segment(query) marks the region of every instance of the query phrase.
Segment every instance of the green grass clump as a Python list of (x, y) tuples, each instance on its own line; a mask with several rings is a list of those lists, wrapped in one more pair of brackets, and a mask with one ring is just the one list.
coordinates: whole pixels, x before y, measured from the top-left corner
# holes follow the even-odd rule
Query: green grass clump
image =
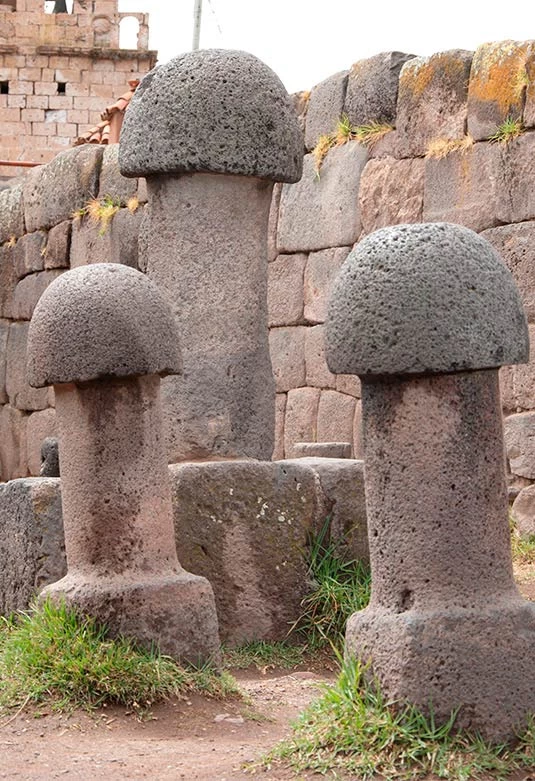
[(138, 648), (132, 641), (124, 638), (110, 639), (105, 628), (92, 619), (80, 616), (72, 609), (46, 601), (8, 619), (3, 619), (0, 626), (0, 709), (8, 709), (51, 699), (57, 709), (76, 707), (91, 708), (106, 703), (123, 705), (144, 712), (155, 702), (197, 691), (216, 696), (224, 696), (237, 690), (232, 678), (227, 674), (220, 676), (208, 666), (198, 669), (181, 667), (171, 658), (163, 655), (155, 648), (150, 651)]
[(330, 133), (321, 135), (312, 151), (315, 163), (315, 173), (317, 178), (320, 179), (320, 170), (324, 160), (330, 149), (343, 145), (351, 141), (355, 141), (369, 148), (393, 129), (391, 124), (373, 121), (364, 125), (352, 125), (352, 124), (347, 114), (342, 114), (337, 123), (334, 131)]
[(225, 649), (224, 656), (224, 664), (226, 668), (243, 669), (254, 667), (263, 672), (275, 668), (290, 669), (304, 663), (305, 647), (301, 645), (293, 645), (286, 641), (268, 642), (262, 641), (252, 641), (237, 648)]
[(495, 133), (488, 138), (490, 142), (506, 144), (521, 135), (525, 130), (522, 119), (508, 116), (501, 125), (499, 125)]
[(371, 683), (365, 674), (366, 670), (356, 659), (349, 659), (344, 664), (335, 686), (325, 688), (322, 698), (308, 707), (295, 725), (293, 733), (263, 759), (262, 764), (269, 767), (275, 763), (290, 765), (297, 772), (311, 770), (322, 774), (342, 772), (363, 781), (379, 776), (389, 779), (423, 779), (430, 774), (453, 781), (464, 781), (481, 778), (489, 772), (493, 778), (505, 778), (513, 771), (522, 768), (533, 768), (535, 761), (535, 728), (531, 723), (515, 746), (489, 744), (479, 738), (459, 734), (455, 728), (455, 712), (445, 724), (436, 724), (432, 715), (427, 717), (411, 705), (397, 707), (383, 697), (376, 683)]

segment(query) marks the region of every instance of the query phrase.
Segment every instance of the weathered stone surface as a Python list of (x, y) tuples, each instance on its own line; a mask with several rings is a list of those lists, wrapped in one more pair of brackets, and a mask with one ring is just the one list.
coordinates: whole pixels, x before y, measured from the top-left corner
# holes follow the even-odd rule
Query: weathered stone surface
[(0, 481), (7, 481), (28, 475), (26, 460), (26, 423), (27, 417), (19, 410), (4, 404), (0, 409)]
[(0, 245), (14, 238), (18, 238), (24, 234), (25, 229), (22, 184), (19, 184), (12, 187), (0, 191)]
[(269, 333), (269, 341), (272, 367), (277, 393), (284, 392), (305, 385), (306, 372), (305, 361), (305, 339), (308, 328), (301, 326), (290, 327), (272, 328)]
[(306, 385), (321, 388), (335, 388), (337, 377), (329, 371), (326, 361), (325, 352), (324, 325), (318, 325), (306, 329), (305, 345)]
[(509, 412), (520, 411), (517, 408), (513, 385), (514, 373), (516, 367), (512, 366), (505, 366), (500, 368), (499, 372), (500, 378), (500, 392), (503, 410)]
[(294, 448), (295, 458), (314, 458), (351, 459), (352, 447), (350, 442), (321, 442), (313, 443), (307, 442), (305, 443), (295, 443)]
[(283, 186), (281, 200), (277, 233), (277, 245), (280, 252), (301, 252), (341, 246), (351, 246), (360, 235), (361, 225), (358, 203), (360, 177), (368, 158), (366, 147), (354, 142), (330, 150), (322, 165), (319, 180), (316, 174), (314, 160), (311, 154), (305, 157), (303, 175), (298, 184)]
[(18, 320), (30, 320), (36, 305), (43, 293), (51, 283), (64, 272), (61, 270), (47, 270), (31, 274), (26, 276), (18, 282), (14, 291), (12, 309), (13, 317)]
[(535, 45), (532, 43), (529, 47), (527, 53), (527, 58), (525, 66), (527, 81), (525, 101), (523, 116), (523, 120), (524, 126), (530, 128), (535, 126)]
[(167, 374), (181, 370), (181, 361), (177, 339), (171, 338), (176, 334), (174, 320), (158, 289), (147, 277), (134, 270), (118, 264), (98, 264), (65, 272), (45, 291), (35, 310), (30, 327), (28, 357), (28, 376), (33, 388), (59, 383), (82, 382), (102, 377), (120, 377), (149, 374)]
[(401, 223), (422, 222), (425, 162), (419, 159), (395, 160), (392, 156), (379, 159), (372, 159), (366, 165), (362, 174), (359, 198), (359, 204), (363, 233), (369, 233), (379, 228)]
[(268, 318), (269, 326), (286, 326), (298, 324), (303, 322), (303, 309), (304, 305), (303, 292), (303, 285), (304, 273), (307, 257), (304, 253), (294, 255), (279, 255), (268, 267)]
[(535, 222), (522, 222), (517, 224), (499, 226), (495, 228), (484, 231), (481, 235), (493, 245), (510, 270), (519, 289), (528, 321), (535, 321)]
[(7, 245), (0, 246), (0, 317), (13, 318), (13, 295), (17, 280), (15, 269), (14, 248)]
[(245, 52), (218, 49), (188, 52), (153, 70), (142, 80), (133, 97), (122, 128), (119, 158), (122, 173), (127, 176), (137, 176), (198, 171), (245, 175), (286, 182), (297, 181), (301, 174), (303, 140), (293, 105), (281, 81), (268, 67), (254, 56)]
[(350, 70), (344, 109), (352, 124), (357, 126), (369, 124), (373, 122), (396, 124), (396, 107), (398, 92), (399, 76), (402, 66), (415, 55), (393, 51), (380, 53), (370, 58), (358, 61), (352, 66)]
[(44, 259), (44, 265), (45, 269), (68, 268), (69, 264), (71, 229), (72, 224), (70, 220), (65, 220), (49, 230)]
[(45, 477), (60, 477), (59, 450), (59, 445), (57, 437), (48, 437), (44, 439), (41, 449), (41, 461), (40, 476)]
[(14, 249), (15, 261), (15, 270), (17, 278), (20, 279), (29, 274), (43, 270), (44, 266), (44, 256), (46, 244), (46, 233), (42, 231), (38, 231), (33, 233), (27, 234), (19, 239)]
[(307, 536), (314, 527), (319, 507), (313, 470), (299, 464), (236, 461), (172, 465), (170, 469), (174, 508), (177, 549), (180, 560), (192, 571), (210, 579), (214, 590), (223, 642), (236, 645), (254, 639), (282, 640), (300, 613), (300, 603), (308, 588), (306, 556)]
[(294, 458), (294, 443), (299, 442), (315, 442), (317, 438), (317, 416), (321, 390), (317, 388), (304, 387), (290, 390), (287, 396), (284, 436), (284, 450), (286, 458)]
[(472, 52), (461, 50), (451, 50), (426, 57), (418, 57), (405, 62), (400, 75), (396, 126), (398, 150), (402, 157), (420, 156), (425, 154), (430, 141), (437, 139), (458, 139), (464, 137), (466, 124), (467, 108), (468, 84), (472, 59)]
[(127, 209), (120, 209), (113, 217), (108, 226), (104, 227), (87, 218), (83, 220), (76, 221), (73, 226), (70, 254), (70, 267), (74, 268), (95, 263), (118, 263), (138, 269), (138, 242), (141, 222), (143, 217), (143, 209), (137, 209), (134, 213)]
[(50, 408), (35, 412), (28, 416), (26, 424), (26, 458), (28, 467), (28, 471), (31, 476), (39, 476), (41, 471), (41, 465), (42, 461), (41, 454), (43, 442), (46, 438), (54, 437), (57, 435), (56, 426), (56, 414), (55, 409)]
[[(300, 459), (299, 463), (305, 464), (314, 470), (318, 475), (324, 502), (324, 519), (330, 517), (330, 526), (329, 530), (330, 542), (336, 544), (336, 549), (346, 560), (369, 561), (369, 555), (364, 485), (364, 465), (362, 461), (317, 457), (313, 458)], [(284, 463), (295, 463), (290, 460)]]
[(361, 400), (356, 400), (355, 413), (353, 423), (353, 457), (356, 459), (364, 459), (364, 441), (363, 418), (362, 404)]
[(313, 149), (321, 136), (336, 131), (337, 124), (344, 112), (344, 105), (349, 72), (344, 70), (327, 78), (313, 88), (308, 101), (305, 126), (305, 146), (307, 150)]
[(6, 388), (6, 371), (7, 351), (7, 347), (9, 328), (9, 322), (4, 320), (0, 320), (0, 404), (8, 403), (8, 398)]
[(60, 480), (51, 478), (16, 479), (0, 487), (0, 523), (2, 530), (0, 537), (0, 556), (4, 564), (0, 571), (0, 613), (4, 615), (16, 610), (26, 610), (29, 603), (43, 586), (63, 576), (66, 571), (63, 532)]
[[(9, 331), (7, 349), (6, 378), (6, 389), (11, 406), (21, 410), (44, 410), (48, 405), (46, 389), (35, 389), (29, 385), (27, 366), (27, 348), (29, 325), (28, 321), (21, 323), (11, 323)], [(64, 335), (68, 339), (68, 334)]]
[(336, 374), (336, 382), (335, 389), (340, 392), (359, 398), (361, 397), (361, 386), (360, 379), (355, 375)]
[(504, 148), (503, 155), (505, 163), (506, 181), (506, 189), (502, 194), (499, 216), (502, 222), (518, 222), (535, 219), (535, 194), (533, 184), (533, 158), (535, 154), (535, 131), (524, 134), (510, 143)]
[(290, 98), (291, 100), (298, 118), (299, 125), (304, 135), (306, 119), (311, 92), (307, 90), (298, 92), (290, 94)]
[(535, 485), (530, 486), (522, 489), (514, 501), (512, 507), (512, 515), (515, 521), (516, 529), (521, 538), (526, 539), (535, 536)]
[(277, 229), (279, 213), (279, 209), (282, 191), (282, 183), (275, 183), (273, 189), (269, 214), (268, 223), (267, 250), (267, 258), (269, 263), (277, 259), (278, 255), (277, 244)]
[(525, 412), (507, 416), (504, 421), (504, 437), (509, 468), (513, 474), (528, 478), (535, 479), (535, 412)]
[(535, 409), (535, 325), (529, 325), (530, 351), (530, 358), (529, 363), (511, 367), (512, 379), (512, 394), (514, 401), (514, 406), (509, 407), (510, 409), (523, 410), (530, 410)]
[(353, 397), (331, 390), (322, 390), (320, 398), (317, 419), (317, 441), (334, 442), (351, 442), (353, 434), (353, 422), (356, 402)]
[(101, 201), (106, 198), (110, 199), (124, 207), (130, 199), (137, 195), (138, 184), (137, 180), (125, 177), (121, 175), (119, 167), (119, 144), (111, 144), (105, 147), (104, 152), (100, 177), (98, 197)]
[(512, 276), (490, 243), (466, 228), (445, 223), (386, 227), (367, 237), (353, 250), (338, 277), (332, 295), (326, 327), (327, 362), (331, 371), (363, 375), (435, 373), (494, 367), (527, 361), (529, 351), (528, 330), (519, 295)]
[(463, 152), (453, 152), (443, 159), (426, 159), (425, 167), (423, 221), (448, 221), (464, 225), (478, 232), (491, 228), (503, 221), (503, 211), (507, 198), (507, 189), (506, 172), (502, 149), (498, 144), (477, 144)]
[(335, 279), (341, 267), (349, 254), (351, 247), (342, 247), (310, 253), (304, 273), (304, 316), (307, 321), (313, 323), (323, 323), (327, 313), (327, 306)]
[(285, 393), (276, 394), (275, 415), (275, 442), (272, 456), (272, 460), (276, 461), (284, 458), (284, 432), (285, 418), (286, 400), (287, 398)]
[(468, 131), (476, 140), (485, 139), (491, 136), (507, 117), (518, 118), (522, 116), (524, 94), (526, 83), (526, 67), (530, 45), (529, 42), (506, 41), (486, 43), (478, 47), (474, 54), (468, 92)]

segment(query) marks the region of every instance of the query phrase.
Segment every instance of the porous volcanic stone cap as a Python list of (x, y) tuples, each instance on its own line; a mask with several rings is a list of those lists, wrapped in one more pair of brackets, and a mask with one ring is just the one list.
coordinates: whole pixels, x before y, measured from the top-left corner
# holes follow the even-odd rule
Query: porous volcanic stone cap
[(330, 300), (326, 325), (326, 350), (328, 366), (333, 373), (365, 375), (389, 375), (445, 373), (527, 362), (529, 353), (529, 339), (526, 320), (519, 295), (512, 276), (490, 243), (469, 229), (448, 223), (402, 225), (381, 229), (369, 235), (350, 253), (336, 280)]
[(156, 286), (140, 272), (122, 265), (104, 263), (85, 266), (68, 271), (56, 279), (42, 295), (34, 311), (29, 330), (27, 353), (28, 380), (31, 386), (38, 387), (62, 383), (87, 381), (102, 378), (181, 373), (181, 355), (176, 324), (171, 312)]
[(132, 99), (122, 127), (119, 158), (121, 174), (132, 177), (197, 171), (253, 176), (281, 182), (296, 182), (301, 178), (303, 155), (303, 137), (294, 107), (283, 85), (274, 72), (253, 55), (240, 51), (210, 49), (186, 53), (154, 69), (143, 78)]

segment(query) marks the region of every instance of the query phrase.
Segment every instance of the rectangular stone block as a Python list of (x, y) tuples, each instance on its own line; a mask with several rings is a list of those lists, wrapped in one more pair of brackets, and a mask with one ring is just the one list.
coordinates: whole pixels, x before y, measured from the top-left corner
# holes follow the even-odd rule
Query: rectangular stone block
[(16, 275), (19, 280), (31, 273), (43, 270), (44, 266), (44, 254), (46, 242), (46, 232), (38, 231), (26, 235), (20, 238), (15, 247), (15, 271)]
[(364, 459), (364, 432), (362, 410), (362, 400), (357, 400), (355, 407), (355, 411), (353, 423), (353, 455), (355, 459)]
[(269, 329), (269, 344), (271, 360), (277, 393), (285, 392), (291, 389), (300, 387), (305, 384), (305, 337), (307, 328), (303, 326), (296, 326), (292, 327), (282, 327)]
[(353, 442), (353, 422), (356, 402), (354, 397), (343, 394), (333, 390), (322, 390), (318, 407), (317, 428), (317, 442)]
[(412, 59), (414, 55), (397, 52), (384, 52), (367, 59), (361, 60), (352, 65), (349, 74), (344, 110), (352, 124), (357, 126), (371, 124), (372, 122), (396, 124), (396, 109), (400, 71), (405, 62)]
[(344, 70), (329, 77), (317, 85), (312, 89), (308, 103), (305, 124), (305, 145), (307, 150), (313, 149), (321, 136), (335, 132), (338, 123), (344, 111), (344, 106), (349, 72)]
[(207, 577), (214, 589), (222, 642), (233, 645), (256, 639), (282, 640), (300, 613), (300, 603), (308, 588), (306, 580), (306, 549), (308, 537), (318, 514), (319, 500), (315, 487), (316, 475), (310, 467), (284, 462), (238, 462), (187, 463), (172, 465), (170, 469), (174, 508), (177, 551), (181, 564), (193, 573)]
[(0, 319), (0, 404), (4, 404), (8, 402), (8, 397), (6, 389), (6, 372), (7, 350), (7, 345), (9, 329), (9, 321)]
[(57, 436), (55, 409), (49, 408), (44, 410), (32, 413), (28, 416), (26, 424), (26, 458), (29, 474), (32, 476), (39, 476), (41, 465), (41, 448), (45, 438)]
[(19, 184), (14, 186), (0, 191), (0, 245), (14, 238), (18, 238), (25, 233), (22, 184)]
[(478, 47), (474, 54), (470, 76), (468, 95), (468, 132), (477, 140), (488, 139), (509, 116), (515, 119), (522, 117), (524, 95), (526, 87), (526, 68), (531, 42), (518, 42), (507, 40), (505, 41), (486, 43)]
[(513, 275), (521, 295), (527, 318), (531, 322), (535, 322), (535, 222), (521, 222), (517, 224), (499, 226), (482, 232), (482, 234), (496, 249)]
[(502, 149), (496, 144), (477, 143), (470, 149), (463, 152), (453, 152), (443, 159), (429, 159), (425, 160), (423, 222), (447, 221), (460, 224), (479, 232), (495, 226), (501, 222), (503, 204), (507, 197), (506, 172)]
[(383, 227), (397, 224), (422, 222), (424, 186), (424, 159), (413, 159), (396, 160), (390, 156), (380, 159), (373, 159), (368, 162), (362, 174), (359, 199), (363, 233), (366, 234)]
[(506, 417), (504, 421), (504, 437), (508, 464), (512, 474), (531, 479), (535, 479), (535, 412), (524, 412)]
[[(268, 227), (267, 250), (268, 262), (272, 262), (278, 257), (277, 244), (277, 230), (279, 211), (282, 189), (282, 183), (275, 183), (273, 190), (268, 221)], [(140, 182), (145, 180), (139, 180)]]
[(100, 178), (100, 183), (98, 199), (110, 198), (114, 201), (124, 206), (128, 203), (129, 199), (135, 196), (137, 191), (137, 179), (123, 177), (120, 172), (118, 161), (119, 144), (112, 144), (105, 147)]
[(305, 348), (306, 376), (306, 385), (314, 387), (335, 389), (336, 385), (337, 377), (329, 371), (326, 361), (325, 353), (324, 326), (321, 324), (306, 329)]
[(24, 203), (26, 227), (29, 232), (45, 228), (50, 228), (71, 217), (72, 213), (85, 206), (90, 199), (96, 197), (104, 147), (96, 145), (84, 145), (60, 153), (48, 164), (31, 170), (24, 182)]
[(279, 255), (276, 260), (268, 264), (268, 316), (269, 326), (285, 326), (303, 323), (304, 318), (303, 311), (304, 307), (303, 288), (304, 272), (307, 259), (307, 254), (296, 254), (294, 255)]
[(505, 163), (506, 185), (506, 190), (503, 194), (501, 199), (499, 215), (502, 222), (518, 222), (535, 219), (535, 189), (533, 185), (533, 159), (535, 152), (535, 132), (530, 132), (522, 135), (514, 140), (503, 149), (503, 155)]
[(283, 184), (277, 234), (277, 245), (280, 252), (294, 252), (311, 251), (334, 247), (352, 246), (357, 240), (361, 230), (361, 224), (358, 200), (361, 174), (368, 159), (368, 150), (357, 142), (349, 142), (330, 151), (322, 164), (319, 179), (315, 171), (315, 164), (312, 155), (305, 155), (303, 175), (298, 184)]
[(286, 394), (282, 393), (280, 394), (276, 394), (275, 413), (275, 441), (272, 459), (274, 461), (280, 460), (284, 458), (284, 423), (286, 404)]
[(324, 323), (327, 313), (327, 306), (335, 279), (348, 255), (351, 248), (346, 246), (341, 248), (329, 249), (310, 253), (306, 266), (304, 276), (304, 316), (307, 321), (313, 323)]
[(523, 122), (525, 127), (530, 128), (535, 126), (535, 45), (532, 43), (529, 47), (527, 53), (527, 57), (525, 66), (527, 83), (523, 116)]
[(0, 482), (11, 480), (21, 477), (25, 477), (28, 473), (26, 459), (26, 425), (27, 415), (7, 404), (0, 407)]
[(14, 611), (27, 609), (30, 602), (44, 586), (62, 578), (66, 573), (60, 482), (59, 478), (35, 478), (16, 480), (0, 486), (0, 522), (3, 532), (0, 538), (0, 558), (7, 564), (0, 569), (0, 612), (4, 615)]
[(36, 305), (43, 292), (62, 272), (62, 270), (48, 270), (27, 275), (17, 283), (14, 293), (13, 304), (13, 315), (16, 320), (30, 320)]
[(294, 444), (298, 442), (317, 442), (317, 421), (318, 409), (321, 391), (317, 388), (303, 387), (288, 391), (284, 430), (284, 450), (286, 459), (295, 457)]
[(361, 399), (361, 385), (359, 377), (354, 375), (337, 374), (336, 377), (336, 390), (340, 392)]
[(87, 217), (73, 222), (70, 252), (70, 264), (72, 268), (93, 263), (120, 263), (138, 269), (138, 240), (143, 210), (139, 208), (133, 213), (126, 209), (119, 209), (114, 215), (108, 226), (101, 222), (97, 222)]
[(7, 244), (0, 246), (0, 317), (9, 318), (13, 318), (13, 297), (17, 279), (15, 271), (15, 247)]
[(69, 268), (70, 245), (72, 224), (70, 220), (66, 220), (53, 227), (49, 232), (48, 235), (44, 260), (45, 262), (45, 269)]
[(19, 410), (38, 410), (45, 409), (48, 405), (47, 400), (48, 388), (36, 389), (30, 387), (27, 380), (26, 363), (27, 338), (29, 326), (28, 322), (23, 323), (14, 323), (10, 325), (7, 348), (6, 383), (6, 388), (11, 406)]

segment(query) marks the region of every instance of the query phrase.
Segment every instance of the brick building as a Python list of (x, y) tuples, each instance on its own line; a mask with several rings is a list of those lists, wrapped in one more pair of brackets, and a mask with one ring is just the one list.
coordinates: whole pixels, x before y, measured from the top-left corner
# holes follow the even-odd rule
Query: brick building
[[(124, 92), (130, 79), (142, 76), (156, 64), (156, 52), (148, 50), (148, 14), (118, 13), (118, 0), (74, 0), (68, 4), (31, 0), (0, 0), (0, 160), (15, 161), (48, 161), (93, 125), (98, 124), (102, 110)], [(136, 48), (121, 48), (124, 28), (133, 25), (138, 27)], [(0, 178), (21, 174), (22, 168), (0, 167)], [(56, 12), (67, 7), (72, 12)]]

